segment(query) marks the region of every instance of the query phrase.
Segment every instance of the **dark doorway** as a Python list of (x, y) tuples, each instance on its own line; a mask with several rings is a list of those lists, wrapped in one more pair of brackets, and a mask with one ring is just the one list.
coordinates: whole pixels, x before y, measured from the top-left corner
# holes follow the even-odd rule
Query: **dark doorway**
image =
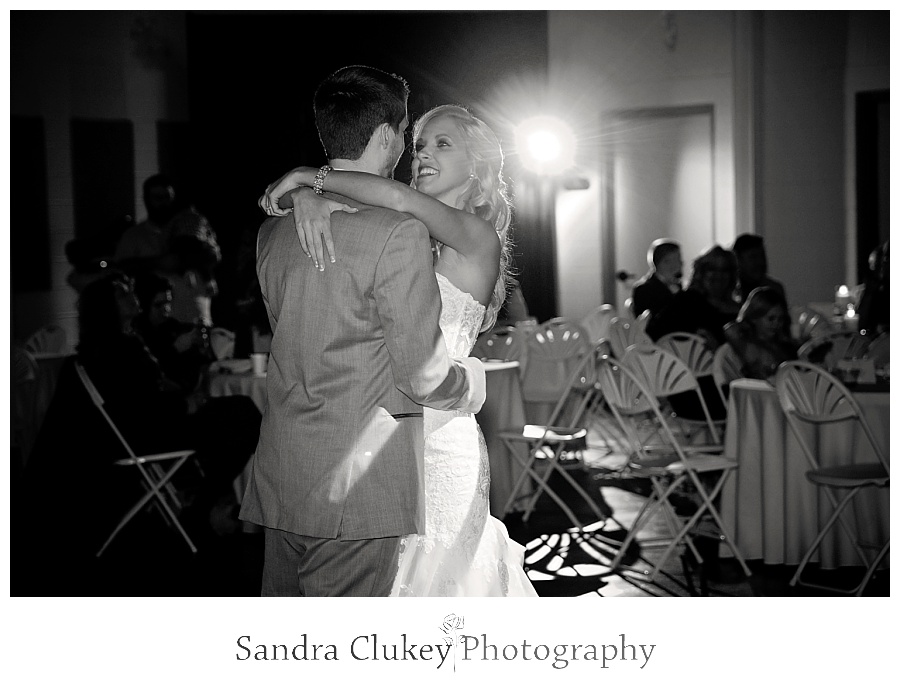
[(889, 179), (890, 159), (889, 137), (890, 121), (888, 89), (856, 93), (856, 195), (857, 217), (857, 282), (864, 282), (868, 274), (868, 255), (889, 238), (889, 218), (890, 196)]

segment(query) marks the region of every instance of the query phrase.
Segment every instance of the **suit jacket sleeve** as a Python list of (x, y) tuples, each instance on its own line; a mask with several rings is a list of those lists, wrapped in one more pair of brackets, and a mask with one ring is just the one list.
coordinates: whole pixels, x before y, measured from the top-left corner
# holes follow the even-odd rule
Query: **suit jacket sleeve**
[(441, 304), (439, 291), (434, 274), (427, 231), (420, 221), (410, 218), (398, 224), (389, 237), (376, 267), (374, 293), (397, 388), (418, 404), (439, 409), (455, 409), (474, 413), (480, 410), (485, 396), (483, 367), (477, 359), (453, 360), (449, 358), (439, 326)]

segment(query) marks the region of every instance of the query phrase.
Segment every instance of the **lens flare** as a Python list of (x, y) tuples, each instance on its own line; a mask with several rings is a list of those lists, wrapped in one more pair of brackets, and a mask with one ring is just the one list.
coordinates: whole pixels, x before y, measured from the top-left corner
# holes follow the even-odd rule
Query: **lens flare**
[(516, 128), (516, 144), (523, 166), (530, 171), (546, 175), (560, 174), (573, 166), (575, 157), (576, 140), (571, 128), (564, 122), (554, 117), (541, 116), (525, 120)]

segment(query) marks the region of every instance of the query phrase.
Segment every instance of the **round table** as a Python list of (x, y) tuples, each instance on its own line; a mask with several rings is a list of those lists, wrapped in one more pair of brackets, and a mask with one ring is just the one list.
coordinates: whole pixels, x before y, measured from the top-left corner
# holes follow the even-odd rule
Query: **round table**
[[(734, 535), (737, 546), (746, 559), (761, 559), (768, 564), (797, 565), (832, 511), (826, 495), (805, 478), (809, 466), (785, 418), (773, 386), (764, 381), (741, 379), (731, 382), (724, 454), (737, 460), (739, 468), (726, 480), (721, 497), (721, 513), (726, 526)], [(877, 461), (858, 424), (838, 426), (808, 427), (812, 446), (817, 447), (820, 466)], [(866, 487), (845, 512), (865, 542), (883, 542), (889, 535), (889, 491)], [(888, 457), (890, 424), (889, 393), (854, 392), (866, 418)], [(839, 527), (834, 527), (816, 554), (822, 568), (861, 564), (849, 540)], [(724, 547), (722, 556), (731, 556)]]

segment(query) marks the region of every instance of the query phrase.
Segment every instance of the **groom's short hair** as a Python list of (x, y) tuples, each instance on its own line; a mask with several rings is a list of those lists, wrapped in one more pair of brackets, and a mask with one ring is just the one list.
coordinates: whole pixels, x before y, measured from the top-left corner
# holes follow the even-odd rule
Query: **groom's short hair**
[(373, 132), (380, 124), (388, 123), (396, 132), (407, 114), (408, 84), (402, 77), (367, 66), (355, 65), (342, 68), (325, 79), (318, 87), (314, 96), (315, 118), (320, 140), (329, 159), (357, 160), (362, 156)]

